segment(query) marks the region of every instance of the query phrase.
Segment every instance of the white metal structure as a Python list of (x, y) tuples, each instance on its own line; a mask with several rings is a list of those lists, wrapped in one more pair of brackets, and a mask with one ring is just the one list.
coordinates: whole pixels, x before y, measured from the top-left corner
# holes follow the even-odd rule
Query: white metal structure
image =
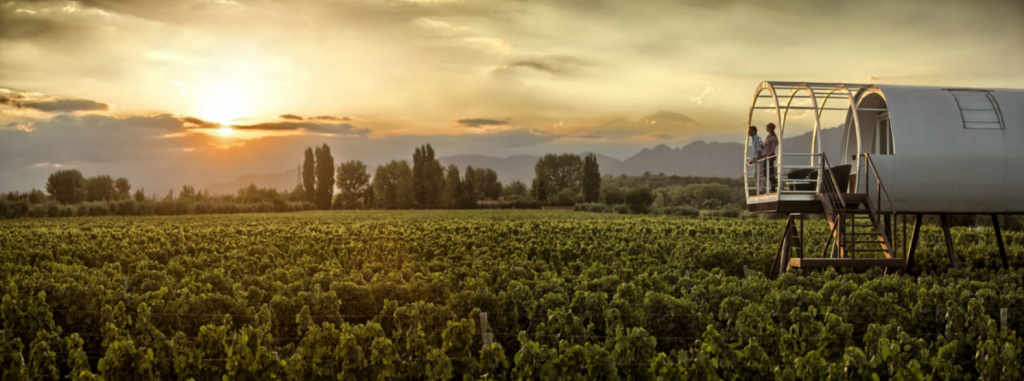
[[(826, 159), (833, 168), (850, 164), (849, 186), (839, 192), (868, 195), (891, 213), (947, 214), (952, 213), (993, 214), (1024, 213), (1024, 89), (974, 89), (861, 84), (765, 81), (757, 87), (748, 115), (748, 127), (759, 110), (773, 111), (779, 143), (775, 168), (746, 163), (744, 167), (748, 208), (752, 211), (798, 213), (811, 211), (819, 202), (823, 176), (812, 179), (787, 177), (793, 170), (819, 170)], [(840, 157), (824, 157), (820, 135), (822, 114), (829, 111), (843, 112), (846, 116)], [(814, 121), (812, 147), (788, 147), (784, 145), (787, 117), (797, 112), (810, 112)], [(778, 190), (769, 188), (771, 174), (777, 177)], [(745, 151), (745, 162), (752, 154), (749, 142)], [(877, 172), (876, 185), (867, 178)]]

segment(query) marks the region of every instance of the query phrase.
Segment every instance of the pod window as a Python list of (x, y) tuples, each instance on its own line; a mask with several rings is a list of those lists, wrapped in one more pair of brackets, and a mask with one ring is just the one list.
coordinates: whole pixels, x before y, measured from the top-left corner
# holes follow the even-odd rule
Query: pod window
[(992, 96), (990, 91), (982, 90), (950, 90), (958, 103), (965, 128), (974, 129), (1004, 129), (1001, 114), (996, 101)]

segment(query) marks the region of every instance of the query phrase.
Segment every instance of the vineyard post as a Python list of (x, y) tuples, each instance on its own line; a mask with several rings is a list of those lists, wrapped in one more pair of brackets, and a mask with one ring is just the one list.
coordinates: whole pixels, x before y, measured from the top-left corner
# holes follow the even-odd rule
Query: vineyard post
[(1008, 308), (1000, 308), (1000, 313), (1001, 327), (1004, 332), (1008, 331), (1009, 330), (1007, 320), (1008, 322)]
[(491, 343), (492, 345), (494, 335), (490, 332), (488, 320), (488, 312), (481, 312), (479, 316), (480, 320), (480, 332), (481, 338), (484, 348), (490, 347)]

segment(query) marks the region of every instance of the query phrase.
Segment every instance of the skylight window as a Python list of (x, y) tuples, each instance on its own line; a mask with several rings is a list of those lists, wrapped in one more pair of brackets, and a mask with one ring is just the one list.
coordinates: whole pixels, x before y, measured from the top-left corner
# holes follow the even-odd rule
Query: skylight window
[(1000, 129), (1004, 128), (1000, 111), (997, 104), (990, 91), (980, 90), (950, 90), (958, 103), (965, 128), (976, 129)]

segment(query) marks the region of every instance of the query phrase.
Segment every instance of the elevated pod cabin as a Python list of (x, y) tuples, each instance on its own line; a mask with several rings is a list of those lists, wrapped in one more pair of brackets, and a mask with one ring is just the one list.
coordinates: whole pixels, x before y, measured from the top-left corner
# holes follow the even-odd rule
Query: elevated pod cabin
[[(757, 87), (748, 115), (748, 127), (761, 122), (774, 123), (779, 144), (774, 155), (758, 157), (748, 135), (743, 166), (748, 211), (763, 213), (787, 213), (787, 221), (771, 271), (773, 276), (792, 268), (859, 267), (885, 267), (891, 270), (905, 270), (912, 266), (923, 214), (939, 215), (950, 260), (954, 268), (959, 268), (946, 218), (950, 214), (989, 214), (992, 218), (1003, 266), (1008, 267), (997, 215), (1024, 213), (1024, 89), (978, 89), (860, 84), (765, 81)], [(830, 225), (828, 241), (821, 253), (804, 253), (802, 234), (796, 223), (806, 214), (823, 214)], [(796, 119), (812, 132), (809, 146), (791, 147), (786, 144), (787, 119)], [(841, 146), (825, 146), (820, 138), (824, 120), (830, 119), (842, 121), (825, 127), (842, 125)], [(907, 233), (907, 215), (914, 217), (912, 232)], [(757, 130), (762, 140), (767, 137), (762, 123)], [(902, 231), (898, 225), (899, 217), (903, 220)]]

